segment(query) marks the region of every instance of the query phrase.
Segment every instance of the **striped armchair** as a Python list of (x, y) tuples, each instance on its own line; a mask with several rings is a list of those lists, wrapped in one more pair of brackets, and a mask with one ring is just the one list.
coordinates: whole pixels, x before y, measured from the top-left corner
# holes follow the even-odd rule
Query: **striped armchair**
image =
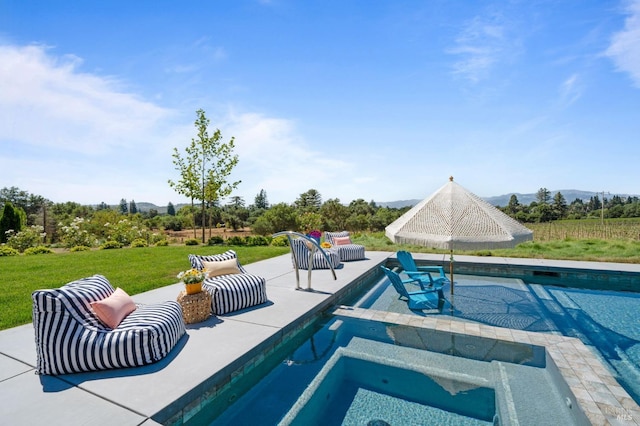
[[(292, 261), (298, 260), (298, 268), (308, 270), (309, 268), (309, 256), (310, 250), (304, 240), (300, 238), (291, 239), (292, 248)], [(337, 250), (333, 249), (325, 250), (331, 262), (331, 266), (323, 254), (319, 251), (315, 252), (312, 259), (312, 269), (328, 269), (332, 266), (335, 269), (341, 266), (340, 258)]]
[(57, 289), (37, 290), (32, 293), (33, 305), (33, 322), (35, 334), (37, 361), (37, 374), (53, 375), (146, 365), (158, 361), (167, 355), (185, 332), (181, 306), (176, 301), (168, 301), (157, 304), (136, 305), (135, 310), (124, 317), (115, 328), (108, 327), (99, 318), (91, 307), (90, 303), (103, 301), (113, 294), (115, 290), (104, 276), (96, 275), (71, 282)]
[[(247, 273), (240, 263), (234, 250), (229, 250), (222, 254), (205, 256), (189, 254), (189, 258), (192, 268), (199, 269), (205, 269), (209, 270), (209, 276), (203, 283), (203, 290), (208, 292), (211, 296), (212, 302), (212, 311), (214, 315), (220, 315), (267, 302), (266, 279), (259, 276)], [(229, 260), (234, 268), (229, 268)], [(216, 265), (224, 265), (216, 270)]]
[(325, 232), (325, 241), (329, 242), (332, 246), (337, 248), (338, 250), (341, 261), (352, 261), (365, 259), (365, 247), (362, 245), (350, 243), (350, 235), (348, 231), (343, 231), (341, 232)]

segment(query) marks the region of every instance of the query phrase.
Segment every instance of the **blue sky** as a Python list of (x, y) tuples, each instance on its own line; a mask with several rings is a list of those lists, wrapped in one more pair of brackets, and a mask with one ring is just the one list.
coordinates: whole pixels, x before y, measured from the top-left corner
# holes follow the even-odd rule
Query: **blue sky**
[(481, 196), (536, 192), (541, 186), (551, 190), (574, 189), (625, 194), (640, 194), (640, 0), (486, 1), (253, 0), (187, 1), (62, 1), (0, 0), (0, 187), (14, 186), (57, 202), (117, 204), (122, 198), (161, 205), (186, 201), (166, 183), (179, 178), (170, 158), (174, 147), (182, 151), (196, 135), (195, 111), (201, 107), (226, 141), (234, 136), (239, 162), (231, 179), (243, 181), (234, 193), (250, 205), (263, 188), (270, 203), (291, 202), (308, 189), (317, 189), (324, 199), (388, 201), (425, 198), (445, 184), (451, 174), (461, 186)]

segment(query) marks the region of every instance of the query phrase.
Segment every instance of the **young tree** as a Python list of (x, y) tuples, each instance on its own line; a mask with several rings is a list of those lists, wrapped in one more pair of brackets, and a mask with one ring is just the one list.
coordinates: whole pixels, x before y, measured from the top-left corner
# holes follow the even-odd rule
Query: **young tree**
[[(198, 186), (198, 180), (195, 171), (194, 158), (188, 157), (183, 159), (177, 148), (174, 148), (174, 153), (172, 154), (173, 162), (180, 174), (180, 179), (176, 182), (169, 180), (168, 183), (176, 192), (189, 198), (191, 202), (191, 210), (190, 208), (193, 229), (194, 233), (194, 238), (196, 237), (194, 200), (195, 200), (199, 191)], [(192, 139), (191, 148), (195, 151), (195, 140)], [(189, 152), (187, 149), (187, 155)]]
[(201, 201), (202, 242), (205, 243), (205, 207), (207, 203), (213, 205), (230, 194), (236, 188), (240, 181), (228, 183), (227, 179), (238, 162), (238, 156), (232, 153), (235, 147), (233, 136), (228, 143), (221, 142), (222, 136), (220, 130), (216, 129), (213, 135), (209, 136), (208, 128), (210, 120), (206, 118), (204, 110), (200, 109), (196, 111), (197, 118), (194, 124), (198, 131), (197, 138), (193, 138), (190, 145), (185, 149), (187, 159), (183, 159), (174, 147), (174, 162), (181, 173), (182, 179), (176, 184), (171, 181), (168, 182), (175, 188), (192, 199), (192, 205), (194, 199)]

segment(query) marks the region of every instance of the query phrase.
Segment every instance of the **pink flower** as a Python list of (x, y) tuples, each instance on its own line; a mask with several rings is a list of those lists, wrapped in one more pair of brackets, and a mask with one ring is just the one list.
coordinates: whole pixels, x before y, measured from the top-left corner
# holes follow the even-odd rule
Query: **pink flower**
[(321, 233), (319, 230), (314, 230), (310, 232), (309, 233), (308, 235), (315, 238), (320, 238), (322, 234)]

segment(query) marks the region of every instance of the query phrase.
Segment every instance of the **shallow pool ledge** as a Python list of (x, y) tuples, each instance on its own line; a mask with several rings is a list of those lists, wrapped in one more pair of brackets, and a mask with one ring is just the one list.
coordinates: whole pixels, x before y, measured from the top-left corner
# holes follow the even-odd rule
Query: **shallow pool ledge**
[(574, 397), (575, 401), (593, 425), (613, 424), (640, 425), (640, 407), (618, 383), (609, 371), (591, 351), (591, 350), (578, 339), (559, 335), (518, 330), (492, 326), (441, 317), (425, 317), (344, 306), (340, 306), (333, 312), (336, 315), (369, 320), (373, 319), (389, 323), (475, 336), (511, 342), (537, 345), (545, 348), (548, 364), (555, 366)]

